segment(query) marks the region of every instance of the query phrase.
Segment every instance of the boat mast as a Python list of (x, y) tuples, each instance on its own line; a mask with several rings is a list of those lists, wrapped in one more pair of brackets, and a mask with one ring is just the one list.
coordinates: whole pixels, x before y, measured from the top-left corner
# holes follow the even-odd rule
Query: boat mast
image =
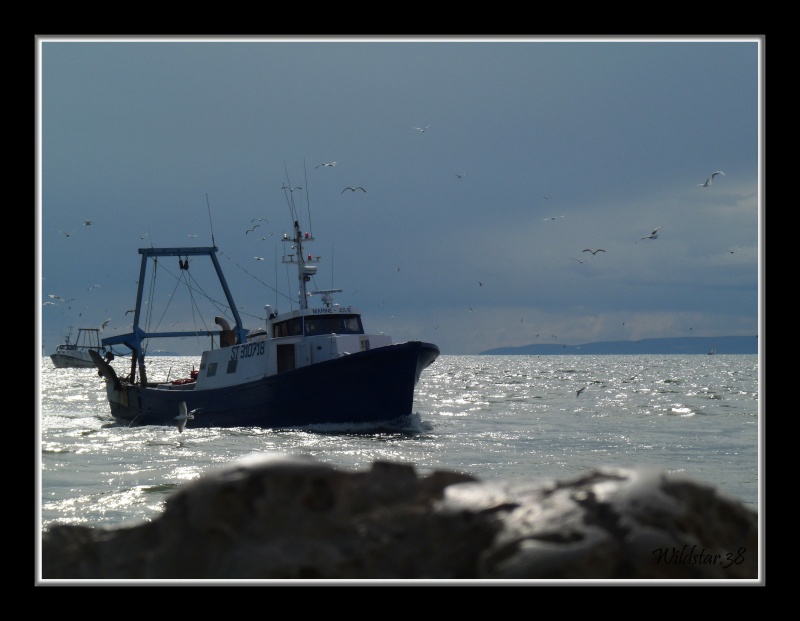
[(294, 237), (292, 238), (285, 234), (282, 241), (293, 243), (294, 255), (290, 254), (283, 256), (283, 263), (296, 263), (298, 267), (299, 301), (299, 305), (301, 309), (308, 309), (308, 296), (306, 283), (310, 281), (311, 277), (315, 275), (317, 271), (317, 265), (312, 264), (313, 258), (309, 255), (304, 257), (303, 243), (313, 241), (314, 238), (307, 231), (304, 235), (297, 220), (294, 220)]

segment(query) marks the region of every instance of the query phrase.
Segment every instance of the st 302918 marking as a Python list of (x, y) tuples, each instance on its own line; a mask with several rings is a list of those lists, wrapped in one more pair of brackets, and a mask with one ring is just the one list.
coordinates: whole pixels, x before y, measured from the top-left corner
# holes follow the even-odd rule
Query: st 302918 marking
[(237, 346), (231, 348), (231, 360), (236, 360), (254, 356), (263, 355), (265, 352), (265, 344), (264, 340), (259, 342), (249, 343)]

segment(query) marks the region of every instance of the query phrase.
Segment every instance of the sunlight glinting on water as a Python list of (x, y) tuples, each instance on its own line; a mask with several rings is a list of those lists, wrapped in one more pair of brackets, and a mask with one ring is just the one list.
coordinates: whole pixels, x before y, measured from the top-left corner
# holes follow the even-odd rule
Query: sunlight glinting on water
[[(756, 356), (636, 356), (442, 356), (424, 372), (416, 393), (414, 412), (400, 427), (375, 430), (335, 427), (293, 430), (188, 428), (181, 433), (174, 427), (123, 427), (110, 418), (103, 380), (91, 369), (53, 369), (49, 359), (42, 360), (40, 429), (41, 435), (42, 523), (119, 525), (153, 518), (173, 490), (217, 468), (264, 455), (308, 455), (324, 463), (349, 470), (369, 469), (374, 461), (393, 461), (412, 464), (421, 476), (438, 469), (462, 472), (486, 481), (508, 481), (520, 478), (560, 478), (578, 476), (599, 465), (655, 468), (699, 478), (755, 506), (758, 480), (758, 377)], [(189, 357), (150, 358), (151, 376), (188, 374), (197, 359)]]

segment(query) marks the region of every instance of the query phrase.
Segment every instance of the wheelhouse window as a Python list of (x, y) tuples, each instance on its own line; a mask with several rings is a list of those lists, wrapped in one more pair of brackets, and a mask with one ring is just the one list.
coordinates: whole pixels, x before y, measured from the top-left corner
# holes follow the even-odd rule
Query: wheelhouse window
[(274, 337), (282, 337), (302, 335), (302, 317), (297, 317), (292, 319), (291, 319), (274, 324)]
[(305, 334), (309, 336), (329, 334), (363, 334), (363, 328), (360, 315), (352, 314), (338, 314), (334, 315), (305, 316)]

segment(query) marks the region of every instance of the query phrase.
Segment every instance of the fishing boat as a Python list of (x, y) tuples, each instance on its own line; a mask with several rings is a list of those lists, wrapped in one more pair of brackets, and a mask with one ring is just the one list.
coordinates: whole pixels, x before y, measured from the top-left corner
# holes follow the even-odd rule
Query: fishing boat
[[(103, 338), (103, 346), (126, 346), (131, 353), (129, 374), (119, 373), (97, 353), (91, 355), (100, 375), (105, 378), (108, 403), (115, 422), (127, 425), (169, 425), (183, 428), (234, 427), (285, 428), (334, 424), (380, 424), (412, 416), (414, 393), (423, 371), (441, 354), (436, 344), (416, 340), (393, 344), (390, 335), (365, 333), (360, 310), (333, 302), (340, 289), (307, 289), (317, 270), (319, 258), (306, 253), (306, 245), (314, 241), (313, 235), (303, 231), (295, 218), (292, 234), (283, 234), (283, 241), (291, 247), (281, 261), (296, 269), (299, 288), (297, 307), (280, 313), (266, 304), (263, 324), (247, 331), (221, 268), (216, 245), (205, 247), (138, 248), (141, 262), (132, 332)], [(165, 257), (177, 257), (182, 272), (203, 258), (210, 260), (226, 301), (217, 306), (225, 311), (215, 317), (213, 329), (182, 331), (148, 332), (143, 326), (144, 316), (151, 310), (144, 299), (146, 276)], [(209, 336), (213, 346), (201, 353), (198, 366), (185, 378), (155, 381), (147, 375), (146, 344), (153, 339), (183, 336)]]
[(75, 341), (71, 341), (72, 327), (70, 327), (64, 343), (57, 346), (56, 350), (50, 357), (56, 368), (94, 368), (95, 364), (90, 354), (92, 351), (105, 354), (105, 349), (100, 345), (100, 328), (78, 328), (78, 333)]

